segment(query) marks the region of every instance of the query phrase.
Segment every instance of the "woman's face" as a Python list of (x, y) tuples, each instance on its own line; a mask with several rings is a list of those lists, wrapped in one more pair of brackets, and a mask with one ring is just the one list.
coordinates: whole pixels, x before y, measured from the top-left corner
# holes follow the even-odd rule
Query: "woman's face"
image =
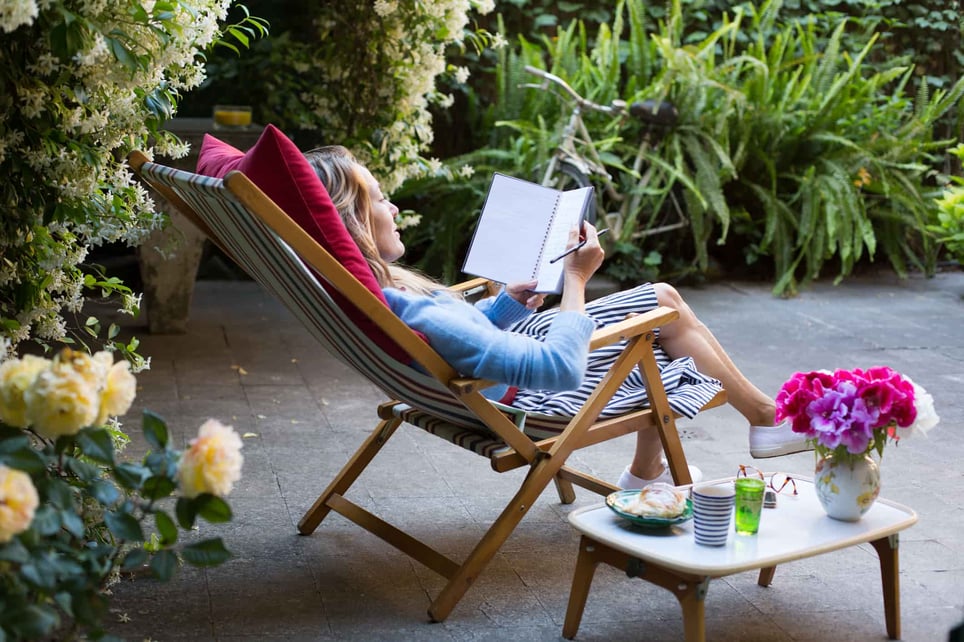
[(359, 166), (365, 181), (372, 206), (371, 231), (380, 257), (387, 262), (391, 263), (401, 258), (405, 251), (405, 247), (401, 240), (395, 221), (399, 211), (383, 194), (378, 183), (367, 168)]

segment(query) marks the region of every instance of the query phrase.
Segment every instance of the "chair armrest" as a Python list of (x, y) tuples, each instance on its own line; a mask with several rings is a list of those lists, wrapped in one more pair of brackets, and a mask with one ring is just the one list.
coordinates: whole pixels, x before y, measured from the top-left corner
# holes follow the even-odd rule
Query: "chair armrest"
[(484, 278), (474, 278), (448, 287), (448, 289), (454, 292), (459, 293), (466, 297), (481, 294), (483, 297), (495, 295), (498, 291), (498, 284)]
[(625, 320), (597, 330), (591, 336), (589, 349), (591, 350), (639, 335), (675, 321), (679, 316), (678, 311), (668, 307), (660, 306), (648, 312), (630, 317)]
[(454, 392), (461, 394), (467, 394), (497, 385), (497, 382), (491, 380), (462, 377), (450, 379), (447, 383), (448, 387)]

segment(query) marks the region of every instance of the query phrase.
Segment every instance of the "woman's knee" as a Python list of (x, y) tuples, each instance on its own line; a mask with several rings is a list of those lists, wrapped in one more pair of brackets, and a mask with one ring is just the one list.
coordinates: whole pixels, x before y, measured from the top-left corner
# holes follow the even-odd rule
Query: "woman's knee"
[(659, 305), (672, 308), (681, 311), (686, 307), (686, 305), (680, 293), (672, 286), (666, 283), (658, 282), (653, 284), (653, 286), (656, 296)]
[(679, 319), (676, 323), (682, 326), (693, 326), (702, 325), (702, 323), (695, 313), (686, 302), (681, 294), (671, 285), (664, 283), (655, 283), (654, 287), (659, 305), (669, 307), (677, 311), (680, 315)]

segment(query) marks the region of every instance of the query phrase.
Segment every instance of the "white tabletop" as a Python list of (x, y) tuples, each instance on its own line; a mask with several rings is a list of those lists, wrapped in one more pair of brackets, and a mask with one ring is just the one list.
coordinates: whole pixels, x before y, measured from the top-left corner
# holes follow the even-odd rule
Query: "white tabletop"
[(702, 576), (719, 577), (739, 572), (773, 566), (882, 538), (900, 531), (916, 523), (917, 515), (913, 510), (903, 505), (880, 498), (858, 522), (843, 522), (828, 517), (815, 494), (811, 480), (795, 477), (799, 494), (793, 497), (788, 486), (779, 496), (777, 508), (763, 510), (758, 534), (751, 536), (737, 535), (733, 530), (732, 520), (726, 546), (710, 547), (695, 544), (692, 520), (660, 530), (645, 530), (620, 517), (602, 503), (573, 511), (567, 518), (577, 530), (597, 541), (636, 557), (680, 572)]

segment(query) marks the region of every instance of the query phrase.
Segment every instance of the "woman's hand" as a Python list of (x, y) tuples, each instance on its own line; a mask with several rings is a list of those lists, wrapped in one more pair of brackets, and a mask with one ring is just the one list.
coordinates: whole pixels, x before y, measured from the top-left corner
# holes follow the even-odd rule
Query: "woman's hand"
[(532, 281), (521, 283), (507, 284), (505, 288), (508, 295), (527, 308), (531, 310), (537, 310), (543, 303), (545, 298), (545, 294), (540, 294), (533, 291), (538, 283), (537, 279)]
[(580, 280), (584, 285), (602, 264), (605, 254), (599, 243), (595, 226), (584, 221), (581, 235), (578, 229), (574, 228), (570, 231), (569, 241), (567, 247), (573, 247), (584, 238), (586, 243), (580, 248), (565, 258), (565, 272), (567, 280), (571, 277)]
[[(565, 258), (564, 287), (559, 309), (584, 313), (585, 309), (585, 286), (589, 279), (600, 266), (604, 258), (605, 254), (599, 244), (595, 227), (588, 223), (583, 223), (582, 235), (585, 239), (585, 244), (577, 250)], [(579, 229), (573, 228), (569, 237), (568, 247), (573, 247), (581, 241)]]

